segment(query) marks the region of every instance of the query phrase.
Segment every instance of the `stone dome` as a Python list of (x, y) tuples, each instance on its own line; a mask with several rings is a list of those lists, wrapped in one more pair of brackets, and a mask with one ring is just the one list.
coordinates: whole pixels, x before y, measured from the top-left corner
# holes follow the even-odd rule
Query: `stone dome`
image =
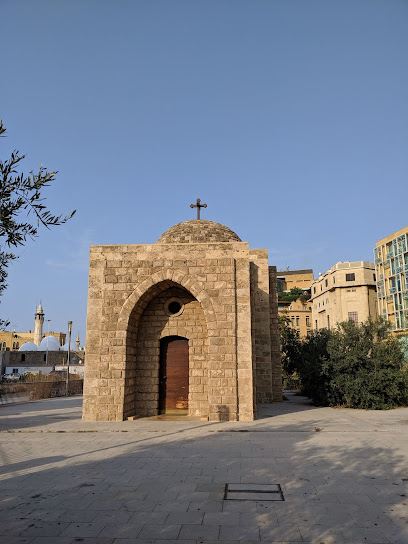
[(156, 243), (161, 244), (190, 243), (232, 242), (240, 242), (242, 241), (235, 232), (223, 225), (209, 220), (190, 220), (174, 225), (162, 234)]

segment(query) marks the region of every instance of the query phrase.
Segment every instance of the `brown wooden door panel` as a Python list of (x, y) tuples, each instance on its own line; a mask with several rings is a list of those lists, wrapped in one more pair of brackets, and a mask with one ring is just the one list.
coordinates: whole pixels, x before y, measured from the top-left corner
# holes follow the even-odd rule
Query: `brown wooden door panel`
[(188, 340), (180, 337), (168, 337), (161, 340), (160, 362), (159, 408), (161, 412), (172, 411), (184, 411), (188, 409), (189, 375), (189, 353)]

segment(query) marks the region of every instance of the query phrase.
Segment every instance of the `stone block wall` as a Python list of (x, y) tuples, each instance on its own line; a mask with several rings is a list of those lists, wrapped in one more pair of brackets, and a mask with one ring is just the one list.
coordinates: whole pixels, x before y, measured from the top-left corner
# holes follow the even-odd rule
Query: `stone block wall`
[(282, 370), (281, 361), (280, 340), (279, 329), (278, 306), (277, 281), (277, 271), (276, 266), (269, 266), (269, 285), (270, 307), (270, 326), (272, 375), (272, 382), (273, 402), (282, 401)]
[(273, 401), (272, 372), (271, 352), (270, 305), (268, 255), (267, 250), (250, 250), (251, 266), (251, 290), (252, 312), (252, 323), (254, 347), (254, 368), (256, 380), (256, 393), (255, 402), (260, 403), (269, 403)]
[[(244, 242), (225, 242), (206, 244), (183, 244), (91, 246), (87, 324), (87, 361), (85, 378), (83, 420), (119, 421), (135, 412), (135, 396), (137, 385), (138, 332), (143, 313), (153, 299), (168, 289), (176, 287), (186, 290), (200, 304), (207, 326), (207, 373), (208, 413), (199, 414), (213, 420), (253, 420), (253, 374), (250, 277), (250, 261), (248, 244)], [(198, 398), (191, 397), (192, 405), (204, 409)]]
[[(185, 289), (174, 287), (161, 292), (150, 302), (144, 311), (139, 322), (136, 352), (136, 366), (135, 377), (137, 385), (137, 390), (135, 396), (135, 413), (144, 416), (157, 415), (159, 399), (159, 373), (160, 339), (169, 336), (179, 336), (187, 338), (189, 342), (189, 415), (198, 416), (209, 413), (208, 403), (207, 328), (204, 313), (199, 302)], [(184, 308), (180, 315), (168, 316), (165, 310), (165, 305), (168, 300), (175, 297), (182, 301)]]

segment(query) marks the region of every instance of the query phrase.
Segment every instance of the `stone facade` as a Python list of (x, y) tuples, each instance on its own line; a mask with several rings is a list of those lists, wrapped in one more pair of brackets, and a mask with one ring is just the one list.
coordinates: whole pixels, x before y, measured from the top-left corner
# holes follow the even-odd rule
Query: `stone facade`
[[(91, 246), (87, 324), (87, 362), (85, 370), (83, 417), (85, 421), (120, 421), (129, 417), (157, 415), (159, 403), (159, 361), (160, 339), (171, 335), (187, 338), (189, 342), (189, 387), (188, 398), (189, 414), (213, 420), (252, 420), (256, 414), (256, 403), (281, 400), (281, 383), (276, 284), (276, 268), (268, 266), (267, 250), (250, 250), (247, 242), (241, 242), (237, 235), (226, 227), (210, 221), (196, 220), (175, 225), (165, 233), (156, 244), (139, 245)], [(183, 308), (180, 314), (170, 316), (166, 310), (166, 302), (174, 298), (180, 300)]]

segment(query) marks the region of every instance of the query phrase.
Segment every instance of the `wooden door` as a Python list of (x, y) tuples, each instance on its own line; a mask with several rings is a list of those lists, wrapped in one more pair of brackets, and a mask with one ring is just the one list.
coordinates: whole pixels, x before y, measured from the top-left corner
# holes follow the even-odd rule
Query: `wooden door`
[(159, 400), (159, 409), (160, 413), (167, 413), (184, 414), (188, 413), (189, 373), (189, 351), (188, 340), (181, 337), (174, 336), (162, 339), (160, 346), (160, 377)]

